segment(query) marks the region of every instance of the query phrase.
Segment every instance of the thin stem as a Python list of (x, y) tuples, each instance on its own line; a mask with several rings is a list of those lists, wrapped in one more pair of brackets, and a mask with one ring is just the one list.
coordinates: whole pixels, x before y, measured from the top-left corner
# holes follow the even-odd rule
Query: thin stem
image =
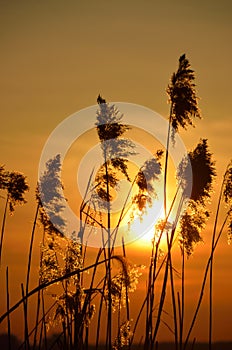
[(178, 291), (177, 294), (178, 306), (179, 322), (180, 334), (180, 338), (179, 342), (180, 344), (180, 348), (182, 347), (181, 336), (182, 319), (182, 311), (180, 298), (180, 294)]
[[(137, 328), (138, 324), (144, 308), (150, 295), (150, 291), (151, 287), (154, 291), (154, 284), (159, 275), (164, 264), (167, 258), (167, 256), (165, 256), (161, 263), (157, 273), (155, 273), (155, 268), (154, 271), (153, 280), (149, 290), (148, 291), (143, 302), (138, 314), (134, 327), (131, 340), (131, 344), (133, 343), (135, 332)], [(170, 207), (167, 215), (164, 221), (164, 223), (163, 227), (167, 224), (169, 218), (173, 208), (179, 192), (180, 186), (181, 185), (179, 185), (174, 196)], [(164, 230), (165, 229), (163, 228), (161, 232), (159, 236), (158, 245), (161, 240)], [(158, 253), (158, 247), (159, 246), (157, 246), (155, 258), (155, 262), (157, 261)], [(152, 340), (151, 338), (151, 342), (152, 344)], [(156, 266), (157, 265), (153, 266), (156, 267)]]
[(158, 313), (156, 322), (155, 329), (153, 333), (152, 343), (154, 344), (155, 342), (159, 327), (161, 319), (161, 315), (163, 310), (163, 307), (166, 295), (166, 288), (168, 277), (168, 262), (169, 258), (167, 258), (166, 266), (164, 276), (162, 288), (159, 305)]
[(98, 316), (97, 328), (96, 337), (96, 350), (97, 350), (99, 345), (100, 329), (100, 324), (102, 312), (103, 302), (104, 298), (104, 294), (106, 286), (106, 279), (104, 278), (103, 288), (100, 301)]
[(173, 313), (174, 326), (175, 344), (176, 350), (178, 350), (178, 335), (177, 318), (176, 303), (174, 283), (173, 270), (172, 261), (172, 257), (170, 253), (169, 260), (170, 274), (171, 292), (172, 299)]
[[(131, 320), (130, 319), (130, 315), (129, 302), (128, 290), (128, 287), (127, 282), (125, 286), (126, 298), (126, 309), (127, 321)], [(122, 244), (123, 252), (123, 256), (126, 260), (126, 252), (124, 240), (122, 237)]]
[(169, 116), (168, 133), (167, 138), (166, 151), (165, 160), (164, 177), (164, 214), (166, 218), (167, 212), (167, 182), (168, 166), (169, 148), (170, 140), (171, 122), (172, 109), (172, 105), (171, 103)]
[(35, 326), (34, 328), (35, 332), (34, 334), (33, 349), (34, 350), (36, 349), (37, 337), (37, 333), (39, 322), (40, 305), (40, 291), (38, 292), (37, 301), (36, 316)]
[(23, 284), (21, 284), (22, 298), (24, 299), (23, 303), (24, 313), (24, 337), (25, 349), (29, 350), (30, 348), (28, 333), (28, 325), (27, 308), (26, 309), (27, 298), (25, 296)]
[[(35, 231), (37, 219), (39, 211), (39, 202), (38, 202), (36, 210), (35, 218), (34, 219), (32, 231), (31, 236), (29, 252), (28, 263), (27, 271), (26, 284), (26, 295), (28, 294), (29, 286), (30, 272), (31, 268), (32, 252)], [(26, 298), (24, 305), (25, 319), (27, 319), (28, 305), (28, 301)]]
[[(37, 329), (40, 323), (42, 323), (43, 319), (42, 317), (41, 319), (36, 322), (36, 326), (32, 329), (28, 335), (30, 337), (34, 332), (34, 334), (36, 333), (37, 335)], [(47, 310), (45, 315), (48, 315), (49, 313), (57, 303), (57, 301), (55, 301)], [(24, 347), (25, 347), (25, 342), (24, 342), (19, 346), (18, 350), (19, 350)], [(33, 350), (36, 349), (37, 349), (35, 342), (33, 345)]]
[(201, 289), (198, 301), (194, 315), (186, 337), (183, 349), (186, 350), (187, 345), (192, 331), (200, 308), (204, 293), (206, 283), (209, 270), (213, 254), (216, 248), (223, 231), (224, 228), (228, 218), (229, 214), (227, 212), (227, 214), (222, 225), (217, 237), (215, 241), (215, 243), (210, 255), (206, 266), (204, 275)]
[(7, 195), (4, 211), (3, 219), (2, 224), (1, 232), (0, 247), (0, 266), (1, 264), (2, 251), (3, 243), (4, 236), (5, 226), (6, 220), (7, 210), (9, 199), (9, 195)]
[[(40, 311), (41, 299), (41, 291), (38, 291), (37, 304), (36, 318), (35, 331), (34, 335), (33, 350), (35, 350), (37, 341), (37, 337), (38, 325), (40, 321), (39, 320)], [(40, 252), (39, 267), (40, 271), (42, 267), (43, 253), (43, 252)], [(44, 245), (45, 239), (45, 230), (43, 230), (42, 240), (42, 244)], [(40, 277), (39, 279), (39, 285), (40, 283)], [(40, 337), (41, 339), (41, 335), (40, 333)]]
[(107, 199), (106, 197), (107, 203), (107, 221), (108, 241), (108, 263), (106, 277), (107, 275), (108, 291), (108, 317), (107, 321), (108, 339), (108, 345), (109, 345), (108, 349), (111, 350), (112, 348), (112, 310), (111, 289), (111, 259), (110, 261), (111, 253), (111, 232), (110, 234), (111, 226), (111, 222), (110, 201), (110, 196), (109, 181), (109, 177), (107, 159), (107, 151), (108, 150), (104, 149), (105, 170), (106, 180), (106, 189)]
[(212, 330), (213, 310), (213, 265), (214, 251), (213, 249), (215, 242), (216, 233), (218, 220), (220, 207), (222, 198), (225, 176), (227, 172), (227, 170), (226, 170), (221, 186), (219, 197), (216, 214), (214, 224), (212, 239), (211, 244), (211, 248), (212, 256), (210, 264), (210, 268), (209, 293), (209, 350), (212, 350)]
[(45, 304), (44, 299), (44, 292), (42, 289), (42, 314), (43, 312), (42, 321), (42, 328), (44, 332), (44, 342), (45, 350), (47, 350), (47, 335), (46, 320)]
[[(6, 268), (6, 289), (7, 305), (7, 312), (9, 312), (10, 299), (9, 294), (9, 280), (8, 269), (8, 265)], [(8, 349), (11, 350), (11, 329), (10, 316), (9, 313), (7, 317), (8, 333)]]
[[(65, 347), (69, 346), (66, 344), (70, 343), (72, 345), (71, 333), (70, 328), (71, 325), (69, 324), (72, 322), (69, 322), (69, 313), (68, 304), (66, 301), (65, 305), (66, 311), (65, 309), (66, 313), (66, 320), (67, 326), (65, 330), (64, 331), (64, 339)], [(66, 299), (68, 296), (68, 282), (66, 279), (65, 284), (65, 293)], [(68, 340), (67, 342), (66, 335), (66, 330), (67, 328)], [(67, 267), (67, 260), (66, 262), (66, 269)]]
[(152, 284), (151, 279), (152, 281), (152, 273), (153, 257), (154, 253), (153, 252), (154, 248), (154, 244), (153, 242), (152, 249), (151, 260), (149, 268), (148, 281), (147, 290), (146, 309), (146, 327), (145, 336), (144, 349), (148, 349), (149, 347), (149, 339), (150, 341), (149, 332), (151, 328), (152, 330), (152, 317), (148, 317), (151, 315), (151, 301), (152, 293), (151, 289)]
[[(163, 307), (166, 295), (166, 290), (168, 278), (168, 274), (169, 266), (170, 265), (172, 270), (171, 261), (171, 251), (173, 243), (175, 233), (177, 225), (180, 215), (184, 200), (182, 195), (182, 197), (179, 203), (176, 215), (175, 221), (173, 225), (173, 227), (171, 231), (170, 240), (168, 237), (168, 231), (167, 234), (167, 245), (168, 247), (167, 258), (164, 275), (162, 288), (159, 305), (158, 312), (155, 329), (153, 334), (152, 343), (154, 344), (155, 342), (159, 327), (161, 321), (161, 317), (163, 309)], [(175, 306), (173, 303), (173, 308), (175, 308)], [(176, 312), (174, 316), (175, 318), (176, 316)], [(174, 321), (176, 325), (176, 320), (174, 320)]]
[(181, 309), (180, 326), (180, 341), (179, 339), (180, 346), (180, 350), (182, 350), (183, 340), (183, 332), (184, 318), (185, 294), (185, 283), (184, 285), (185, 279), (185, 255), (184, 244), (184, 240), (183, 242), (181, 251), (182, 253), (182, 266), (181, 283)]
[(32, 252), (33, 245), (35, 232), (36, 225), (39, 211), (39, 208), (40, 206), (38, 202), (37, 206), (34, 220), (33, 225), (31, 236), (29, 252), (28, 263), (27, 271), (26, 286), (26, 294), (28, 294), (29, 286), (30, 270), (31, 268)]

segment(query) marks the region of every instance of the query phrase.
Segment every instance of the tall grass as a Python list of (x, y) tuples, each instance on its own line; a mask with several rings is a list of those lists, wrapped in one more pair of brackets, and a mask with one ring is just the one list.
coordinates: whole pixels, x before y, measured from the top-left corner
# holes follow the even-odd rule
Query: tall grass
[[(40, 177), (36, 194), (37, 205), (31, 235), (25, 286), (21, 284), (22, 298), (15, 304), (10, 307), (10, 290), (8, 268), (6, 274), (6, 312), (0, 316), (0, 324), (6, 319), (8, 327), (8, 348), (11, 349), (11, 314), (21, 307), (24, 321), (24, 332), (21, 348), (28, 349), (89, 349), (92, 342), (97, 350), (103, 344), (104, 348), (109, 350), (137, 348), (138, 334), (144, 333), (138, 345), (142, 349), (158, 349), (161, 325), (165, 326), (173, 335), (176, 350), (186, 350), (190, 344), (193, 349), (197, 341), (190, 342), (193, 329), (198, 317), (209, 275), (209, 349), (212, 349), (213, 331), (212, 327), (213, 311), (213, 265), (214, 253), (224, 229), (229, 226), (229, 239), (231, 234), (232, 202), (232, 162), (228, 165), (222, 183), (212, 236), (211, 250), (205, 268), (204, 275), (190, 325), (186, 324), (185, 275), (185, 261), (193, 252), (196, 244), (202, 240), (201, 232), (207, 223), (208, 215), (207, 205), (212, 189), (213, 180), (216, 174), (215, 165), (206, 140), (200, 140), (197, 145), (180, 164), (176, 172), (177, 186), (169, 207), (167, 203), (170, 142), (175, 142), (175, 135), (181, 127), (185, 128), (193, 123), (193, 117), (200, 117), (194, 83), (195, 75), (187, 58), (183, 54), (179, 60), (178, 70), (172, 76), (167, 92), (170, 100), (169, 123), (165, 156), (163, 160), (163, 150), (158, 150), (151, 159), (145, 161), (136, 174), (129, 174), (128, 157), (135, 152), (133, 143), (124, 137), (130, 126), (123, 124), (123, 117), (114, 105), (107, 103), (100, 95), (97, 100), (98, 106), (96, 114), (96, 130), (101, 146), (104, 163), (96, 175), (90, 174), (83, 200), (79, 207), (80, 229), (69, 237), (65, 235), (66, 221), (63, 212), (62, 184), (60, 174), (61, 168), (60, 155), (47, 161), (45, 173)], [(163, 173), (164, 179), (164, 217), (159, 219), (154, 228), (154, 237), (151, 243), (150, 263), (147, 267), (146, 293), (140, 306), (137, 301), (136, 290), (143, 269), (128, 260), (128, 249), (122, 236), (121, 247), (116, 249), (115, 245), (126, 216), (130, 212), (131, 221), (137, 215), (143, 216), (147, 205), (155, 201), (157, 181)], [(7, 195), (2, 225), (1, 244), (2, 249), (8, 205), (13, 209), (15, 204), (25, 202), (24, 193), (28, 188), (23, 174), (6, 172), (2, 166), (0, 170), (1, 190), (6, 191)], [(124, 177), (131, 186), (117, 219), (117, 224), (113, 228), (113, 214), (111, 204), (120, 181)], [(38, 283), (37, 287), (30, 289), (31, 264), (36, 231), (42, 231)], [(93, 256), (84, 240), (96, 230), (102, 238), (101, 246)], [(32, 327), (28, 309), (33, 296), (37, 296), (35, 319)], [(218, 226), (221, 205), (223, 200), (228, 207), (220, 228)], [(180, 268), (174, 267), (173, 250), (174, 245), (179, 253)], [(48, 325), (54, 329), (55, 337), (51, 345), (48, 338)], [(166, 305), (171, 301), (170, 317), (168, 322), (165, 317)], [(137, 315), (133, 321), (131, 315), (137, 305)], [(188, 174), (192, 168), (193, 180), (190, 184)], [(47, 303), (48, 293), (52, 294), (53, 302)], [(192, 184), (192, 191), (189, 199), (189, 189)], [(170, 299), (166, 299), (170, 291)]]

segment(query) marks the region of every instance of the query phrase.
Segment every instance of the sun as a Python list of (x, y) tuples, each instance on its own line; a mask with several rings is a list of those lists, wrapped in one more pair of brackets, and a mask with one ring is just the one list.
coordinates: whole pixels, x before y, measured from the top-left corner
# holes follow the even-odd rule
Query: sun
[(146, 208), (146, 212), (139, 212), (139, 210), (133, 213), (133, 218), (130, 222), (130, 227), (129, 229), (133, 238), (134, 243), (138, 246), (143, 246), (150, 247), (154, 238), (155, 234), (155, 227), (158, 221), (164, 218), (163, 205), (163, 200), (156, 200), (151, 207)]
[[(155, 238), (157, 241), (157, 224), (165, 221), (165, 217), (163, 203), (163, 198), (160, 199), (156, 199), (151, 207), (146, 208), (146, 211), (142, 213), (138, 211), (133, 215), (133, 219), (130, 224), (130, 230), (134, 239), (133, 241), (137, 247), (151, 247)], [(169, 229), (175, 221), (176, 217), (176, 210), (175, 205), (169, 215), (167, 224)], [(164, 247), (167, 243), (166, 234), (163, 234), (160, 240), (160, 245)], [(169, 198), (168, 199), (167, 205), (169, 209), (171, 206), (171, 202)]]
[(152, 243), (154, 239), (155, 233), (155, 229), (156, 228), (152, 229), (147, 232), (142, 236), (141, 236), (137, 242), (138, 245), (142, 245), (141, 244), (145, 246), (151, 246)]

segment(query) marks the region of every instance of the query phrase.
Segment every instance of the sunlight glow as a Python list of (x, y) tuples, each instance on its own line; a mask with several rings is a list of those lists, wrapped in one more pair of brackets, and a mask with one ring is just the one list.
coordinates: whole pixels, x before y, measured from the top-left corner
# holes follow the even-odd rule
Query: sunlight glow
[[(154, 202), (152, 207), (147, 209), (143, 215), (141, 219), (137, 213), (137, 218), (135, 218), (133, 222), (131, 222), (130, 226), (130, 230), (132, 231), (134, 236), (137, 237), (135, 244), (138, 247), (151, 247), (153, 239), (155, 238), (155, 231), (156, 231), (155, 227), (159, 221), (161, 221), (165, 219), (163, 204), (163, 199), (157, 200), (157, 198)], [(175, 219), (175, 215), (176, 211), (174, 207), (174, 209), (170, 215), (169, 219), (169, 223), (173, 223)], [(161, 246), (166, 246), (166, 236), (164, 233), (160, 241)], [(170, 200), (169, 199), (167, 203), (169, 209), (172, 204)]]
[(136, 238), (136, 245), (149, 246), (151, 246), (152, 242), (154, 238), (155, 230), (155, 226), (160, 219), (164, 217), (163, 208), (163, 201), (161, 200), (155, 200), (152, 207), (150, 207), (146, 208), (146, 212), (142, 214), (137, 211), (134, 215), (132, 222), (130, 222), (130, 230), (135, 238)]

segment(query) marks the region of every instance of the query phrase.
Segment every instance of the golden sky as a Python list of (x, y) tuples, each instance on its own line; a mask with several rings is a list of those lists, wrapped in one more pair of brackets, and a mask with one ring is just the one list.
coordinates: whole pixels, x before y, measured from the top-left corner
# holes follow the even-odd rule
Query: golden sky
[[(55, 127), (69, 115), (81, 109), (95, 104), (99, 92), (109, 101), (119, 101), (139, 104), (158, 112), (166, 118), (168, 114), (167, 96), (165, 91), (172, 73), (176, 70), (179, 56), (185, 52), (196, 73), (196, 80), (203, 120), (196, 122), (197, 128), (180, 133), (188, 148), (193, 148), (201, 137), (208, 138), (210, 147), (216, 161), (218, 176), (215, 185), (214, 201), (217, 197), (217, 191), (223, 171), (231, 158), (231, 137), (232, 131), (231, 114), (232, 48), (231, 44), (232, 28), (232, 1), (197, 0), (193, 1), (175, 0), (92, 1), (70, 0), (11, 1), (3, 0), (0, 3), (0, 45), (1, 51), (0, 80), (0, 92), (1, 96), (0, 115), (1, 121), (0, 136), (1, 164), (5, 164), (7, 169), (23, 171), (27, 176), (31, 191), (27, 196), (28, 204), (23, 208), (16, 208), (16, 215), (8, 220), (2, 271), (7, 264), (15, 277), (10, 279), (12, 286), (19, 286), (24, 277), (26, 258), (25, 250), (29, 245), (29, 237), (35, 209), (34, 192), (40, 155), (44, 144)], [(230, 339), (229, 326), (232, 321), (232, 304), (229, 298), (232, 292), (231, 273), (231, 248), (226, 246), (225, 234), (219, 248), (215, 265), (215, 339)], [(207, 252), (207, 236), (206, 245), (198, 247), (193, 258), (201, 262)], [(193, 277), (189, 277), (191, 286), (197, 284), (199, 279), (194, 267), (189, 269)], [(12, 302), (17, 300), (20, 295), (20, 290), (12, 296)], [(198, 331), (199, 339), (205, 339), (207, 333)], [(223, 317), (223, 328), (219, 327), (221, 314)], [(202, 325), (206, 321), (202, 316)], [(1, 276), (3, 282), (4, 271)]]

